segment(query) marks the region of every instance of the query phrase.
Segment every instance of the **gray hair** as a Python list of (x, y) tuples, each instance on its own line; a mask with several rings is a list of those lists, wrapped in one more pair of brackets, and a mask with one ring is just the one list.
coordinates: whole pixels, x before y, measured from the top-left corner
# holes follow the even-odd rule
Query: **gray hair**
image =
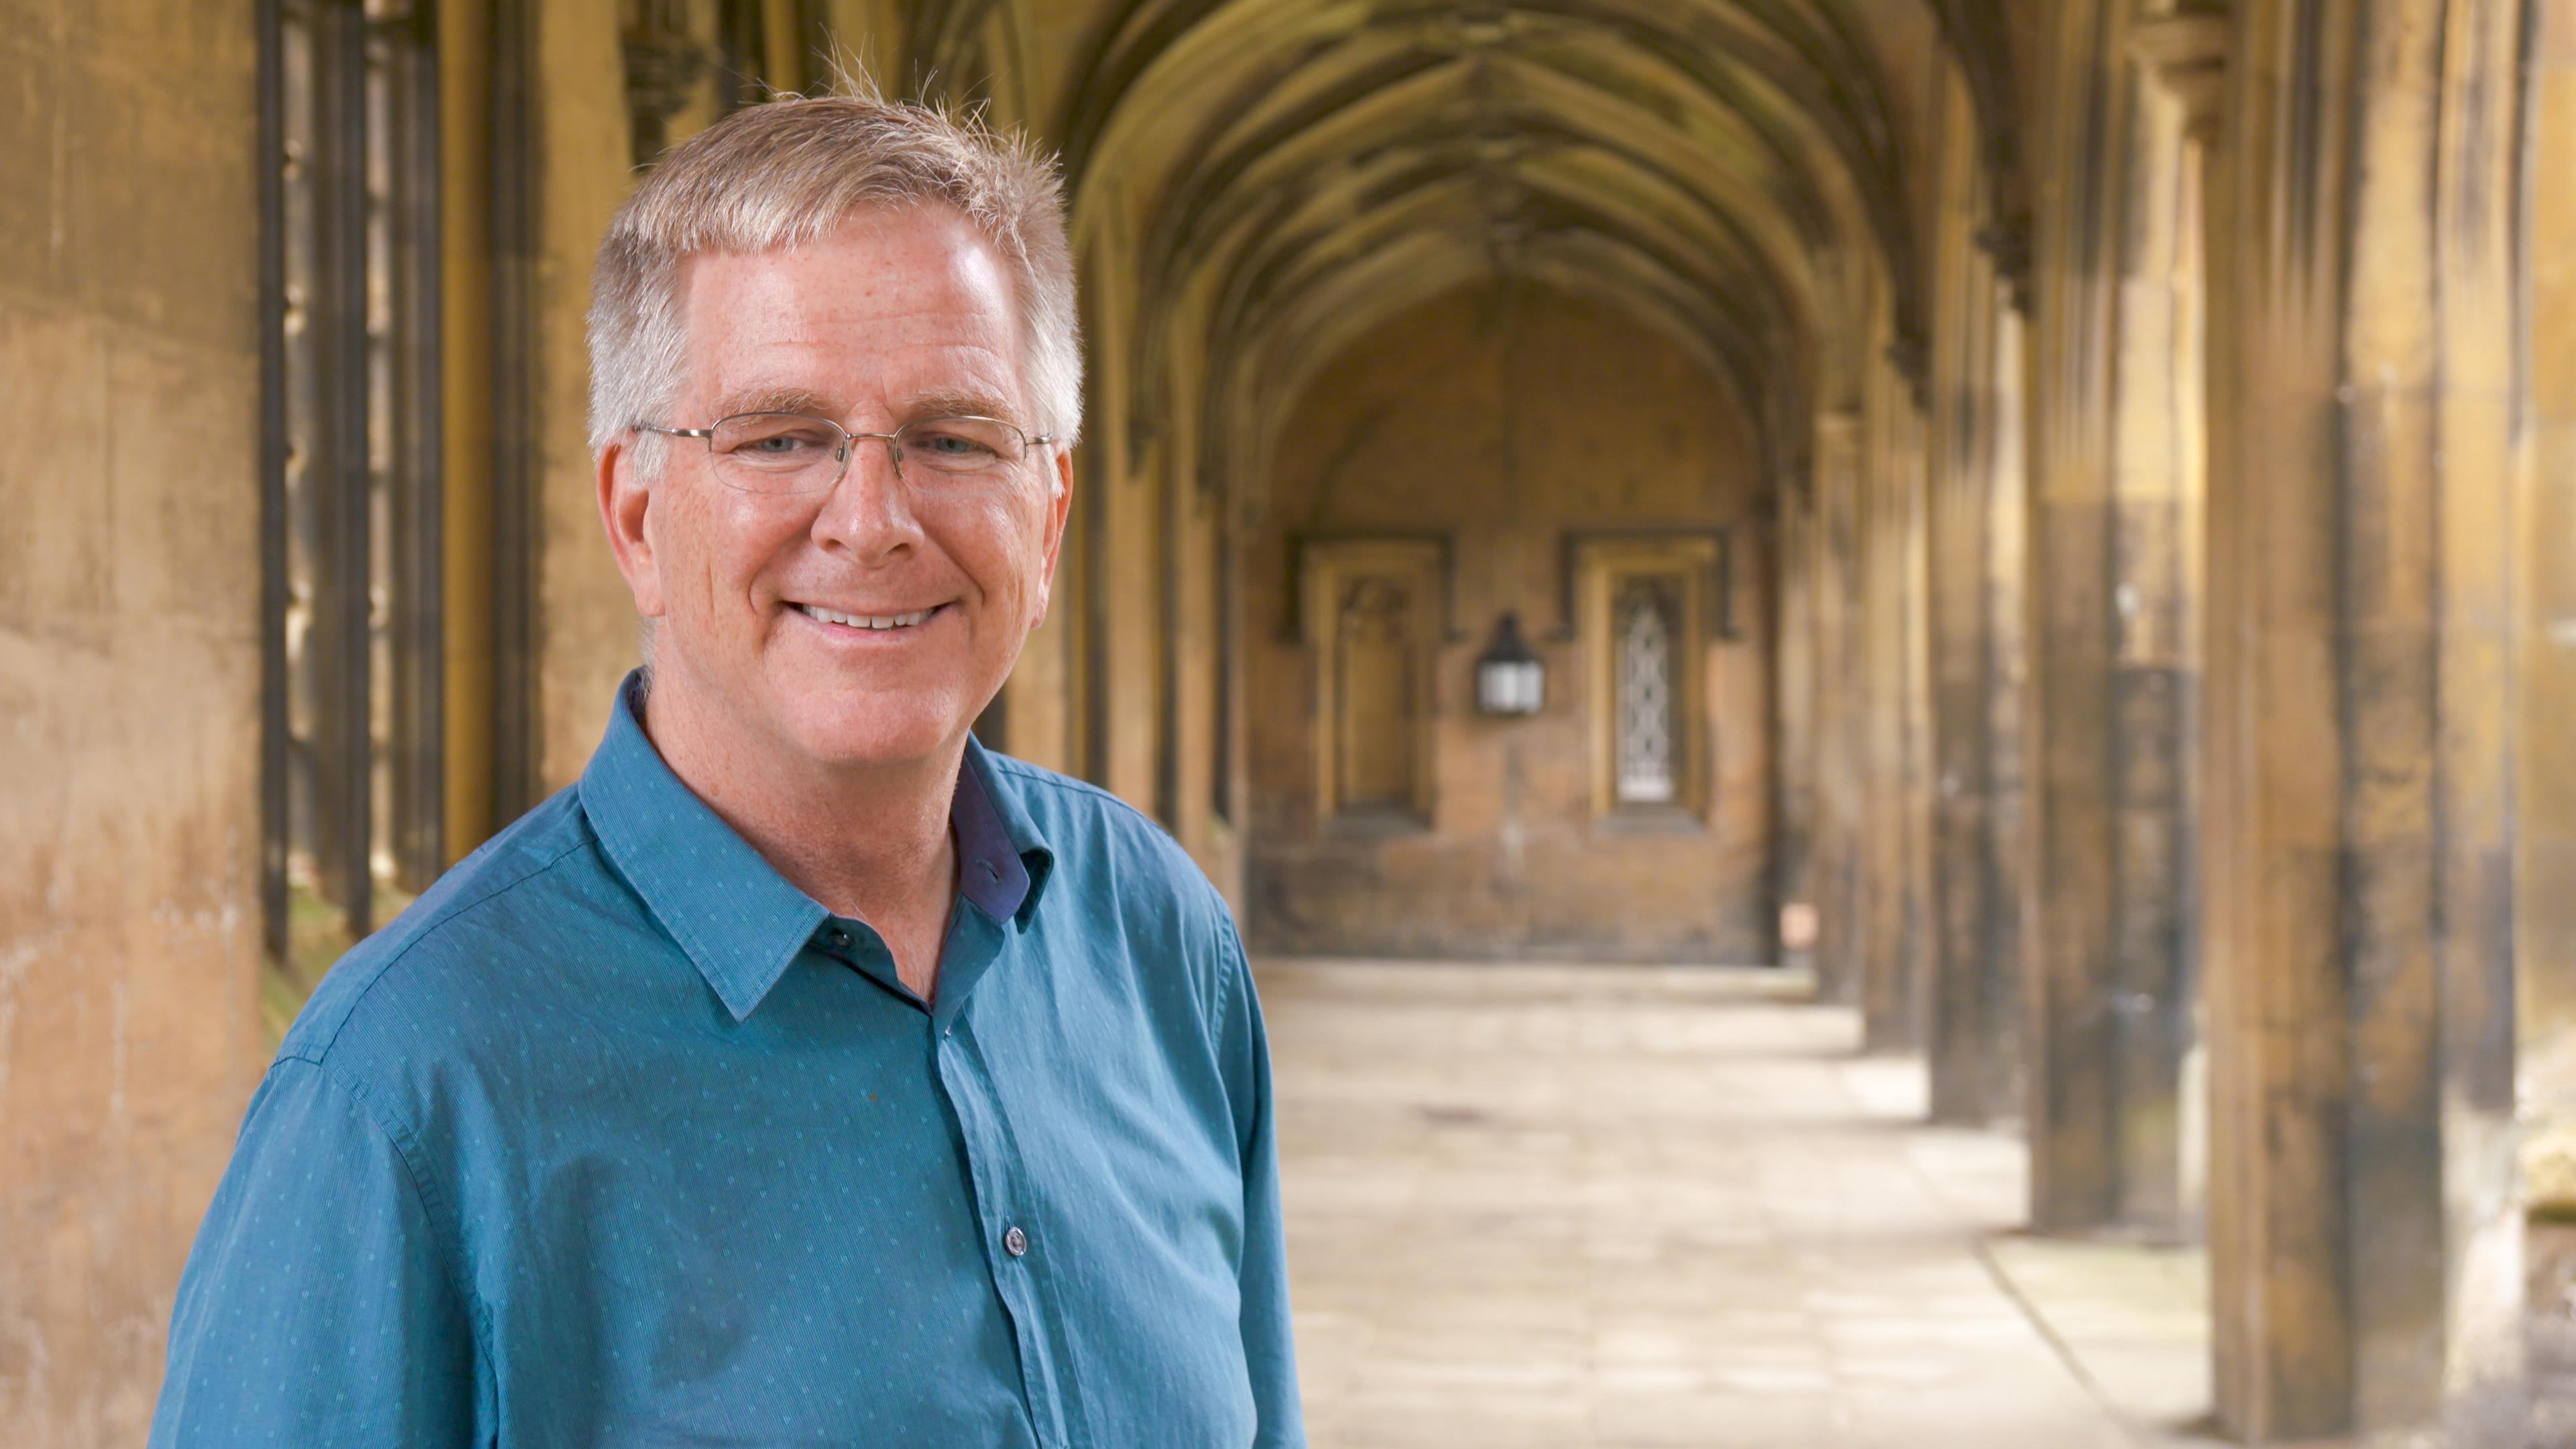
[(1071, 444), (1081, 425), (1082, 362), (1073, 270), (1056, 165), (1022, 136), (997, 134), (978, 118), (879, 97), (860, 86), (860, 94), (785, 98), (736, 111), (668, 152), (619, 209), (598, 254), (587, 326), (591, 365), (590, 442), (595, 454), (640, 422), (660, 422), (684, 385), (685, 332), (676, 285), (681, 260), (704, 251), (753, 254), (820, 238), (857, 211), (943, 202), (961, 212), (1009, 263), (1021, 312), (1023, 375), (1039, 417), (1033, 430)]

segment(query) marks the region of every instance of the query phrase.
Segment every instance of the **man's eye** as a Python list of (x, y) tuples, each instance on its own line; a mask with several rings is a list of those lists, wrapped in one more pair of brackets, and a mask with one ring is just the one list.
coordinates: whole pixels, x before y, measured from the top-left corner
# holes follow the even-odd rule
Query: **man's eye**
[(783, 430), (755, 433), (719, 446), (720, 450), (738, 461), (766, 466), (807, 465), (833, 452), (838, 444), (811, 429), (789, 428)]
[(940, 432), (926, 435), (915, 444), (921, 451), (942, 456), (961, 457), (992, 451), (989, 445), (971, 437), (951, 432)]

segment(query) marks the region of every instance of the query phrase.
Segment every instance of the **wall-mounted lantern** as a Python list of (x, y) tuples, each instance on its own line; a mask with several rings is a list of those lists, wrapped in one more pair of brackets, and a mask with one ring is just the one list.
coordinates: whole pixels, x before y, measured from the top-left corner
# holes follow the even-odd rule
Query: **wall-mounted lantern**
[(1476, 699), (1479, 712), (1490, 715), (1523, 716), (1539, 713), (1544, 701), (1544, 664), (1520, 634), (1515, 613), (1506, 611), (1498, 619), (1493, 638), (1476, 664)]

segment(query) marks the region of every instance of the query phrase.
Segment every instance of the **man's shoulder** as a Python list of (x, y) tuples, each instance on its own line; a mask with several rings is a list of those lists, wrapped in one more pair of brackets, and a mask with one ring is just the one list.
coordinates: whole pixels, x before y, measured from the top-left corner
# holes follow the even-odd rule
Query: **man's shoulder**
[(1148, 814), (1096, 785), (1003, 756), (987, 756), (1046, 841), (1054, 861), (1042, 917), (1092, 945), (1115, 942), (1117, 949), (1083, 953), (1096, 968), (1124, 973), (1149, 986), (1180, 988), (1195, 1019), (1213, 1023), (1245, 969), (1231, 911), (1223, 895), (1179, 842)]
[(1098, 822), (1113, 829), (1161, 834), (1160, 828), (1150, 817), (1111, 792), (1095, 784), (989, 748), (982, 757), (1042, 828), (1060, 821), (1071, 824)]
[(352, 1036), (369, 1037), (387, 1029), (389, 1016), (415, 1033), (498, 1005), (501, 993), (480, 989), (519, 952), (513, 948), (558, 933), (574, 917), (597, 910), (585, 891), (561, 881), (563, 870), (596, 871), (601, 857), (575, 788), (551, 797), (448, 870), (396, 918), (353, 947), (330, 968), (285, 1035), (277, 1056), (324, 1063)]

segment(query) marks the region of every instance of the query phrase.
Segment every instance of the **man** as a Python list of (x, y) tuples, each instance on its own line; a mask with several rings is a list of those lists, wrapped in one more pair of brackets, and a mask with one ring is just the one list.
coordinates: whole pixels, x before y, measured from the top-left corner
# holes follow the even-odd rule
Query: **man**
[(927, 110), (825, 97), (746, 109), (669, 154), (620, 213), (601, 252), (592, 321), (597, 502), (648, 634), (648, 671), (629, 679), (583, 779), (488, 844), (334, 969), (296, 1022), (255, 1099), (180, 1286), (155, 1445), (586, 1445), (1199, 1446), (1300, 1444), (1262, 1020), (1224, 904), (1165, 835), (1100, 791), (982, 750), (967, 733), (1045, 612), (1068, 502), (1080, 383), (1070, 262), (1052, 170), (1020, 147)]

